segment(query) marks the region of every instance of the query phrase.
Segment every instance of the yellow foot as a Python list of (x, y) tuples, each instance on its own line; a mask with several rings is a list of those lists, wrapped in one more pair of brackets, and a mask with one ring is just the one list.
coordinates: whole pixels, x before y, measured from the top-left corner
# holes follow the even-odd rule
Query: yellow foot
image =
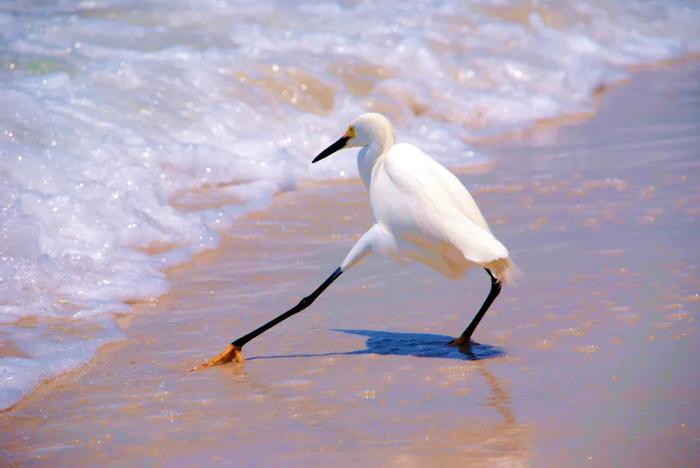
[(190, 370), (193, 371), (198, 370), (203, 368), (216, 366), (225, 364), (229, 362), (234, 361), (238, 363), (243, 363), (245, 359), (244, 358), (241, 348), (236, 347), (231, 343), (224, 351), (208, 361)]

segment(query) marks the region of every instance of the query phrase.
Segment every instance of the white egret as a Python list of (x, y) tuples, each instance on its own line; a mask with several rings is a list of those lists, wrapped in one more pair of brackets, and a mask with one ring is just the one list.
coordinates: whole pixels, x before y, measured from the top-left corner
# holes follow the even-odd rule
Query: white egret
[(253, 331), (232, 342), (226, 350), (203, 365), (203, 367), (218, 365), (234, 360), (243, 362), (241, 350), (245, 344), (265, 331), (309, 306), (339, 276), (374, 250), (398, 260), (409, 259), (416, 260), (453, 279), (461, 278), (470, 267), (482, 266), (491, 278), (491, 289), (483, 304), (469, 325), (459, 337), (446, 344), (467, 347), (475, 330), (488, 309), (501, 290), (502, 284), (510, 279), (515, 269), (506, 248), (493, 234), (475, 202), (463, 184), (448, 170), (418, 148), (406, 143), (395, 143), (394, 130), (388, 119), (378, 113), (366, 113), (355, 119), (341, 138), (320, 153), (312, 162), (317, 162), (344, 148), (361, 147), (357, 157), (359, 173), (369, 192), (370, 202), (376, 223), (356, 243), (338, 268), (313, 292), (288, 311)]

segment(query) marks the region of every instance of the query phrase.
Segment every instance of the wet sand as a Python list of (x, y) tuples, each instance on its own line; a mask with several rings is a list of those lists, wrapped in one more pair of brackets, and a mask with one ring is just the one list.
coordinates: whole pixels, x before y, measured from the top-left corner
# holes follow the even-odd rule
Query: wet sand
[(571, 126), (542, 126), (528, 135), (482, 146), (495, 164), (460, 172), (461, 179), (471, 189), (497, 236), (507, 245), (523, 273), (517, 287), (506, 287), (476, 333), (479, 344), (469, 356), (443, 345), (464, 328), (488, 292), (488, 276), (474, 270), (465, 281), (452, 282), (418, 264), (400, 266), (375, 255), (345, 274), (308, 310), (247, 345), (245, 366), (232, 365), (191, 373), (186, 370), (221, 350), (227, 342), (292, 306), (335, 269), (353, 243), (371, 223), (366, 194), (359, 180), (309, 185), (279, 195), (271, 208), (239, 221), (221, 248), (169, 273), (173, 291), (155, 304), (138, 305), (135, 312), (120, 319), (128, 339), (103, 349), (91, 364), (45, 385), (0, 418), (0, 460), (9, 464), (136, 464), (199, 465), (203, 464), (282, 465), (318, 464), (392, 466), (535, 465), (693, 465), (700, 461), (700, 348), (696, 320), (700, 306), (700, 64), (696, 61), (666, 69), (640, 71), (629, 84), (609, 90), (594, 118)]

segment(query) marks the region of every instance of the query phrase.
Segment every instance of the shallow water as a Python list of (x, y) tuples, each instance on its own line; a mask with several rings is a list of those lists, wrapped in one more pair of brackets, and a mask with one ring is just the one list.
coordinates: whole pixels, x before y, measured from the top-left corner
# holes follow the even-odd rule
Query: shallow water
[(220, 235), (240, 215), (269, 206), (272, 194), (293, 188), (303, 179), (348, 177), (355, 173), (353, 157), (337, 158), (311, 170), (307, 161), (337, 135), (352, 117), (367, 109), (385, 112), (396, 122), (401, 138), (415, 142), (447, 164), (461, 166), (485, 161), (466, 141), (521, 129), (540, 119), (593, 111), (595, 90), (629, 76), (623, 67), (676, 58), (700, 49), (700, 11), (695, 2), (444, 2), (424, 3), (369, 2), (327, 3), (180, 1), (154, 3), (110, 1), (66, 2), (5, 1), (0, 7), (0, 250), (0, 321), (2, 327), (0, 362), (0, 408), (11, 405), (41, 380), (85, 362), (101, 344), (123, 336), (110, 317), (136, 302), (158, 298), (171, 286), (162, 271), (220, 243)]
[(452, 282), (417, 264), (402, 267), (376, 256), (344, 274), (312, 307), (245, 346), (248, 362), (190, 373), (185, 370), (219, 351), (225, 343), (289, 307), (332, 271), (371, 220), (364, 188), (358, 180), (305, 184), (299, 191), (279, 194), (269, 209), (240, 218), (220, 249), (197, 256), (191, 265), (168, 270), (173, 289), (154, 305), (142, 304), (120, 320), (127, 339), (109, 347), (83, 369), (57, 379), (0, 417), (0, 443), (5, 461), (29, 463), (220, 464), (384, 466), (532, 465), (537, 466), (693, 466), (700, 458), (700, 375), (696, 318), (700, 308), (697, 237), (700, 220), (700, 159), (700, 66), (695, 62), (665, 70), (640, 73), (629, 85), (612, 90), (594, 119), (571, 127), (541, 127), (527, 138), (481, 147), (492, 156), (493, 164), (463, 171), (460, 177), (471, 189), (499, 238), (505, 242), (524, 273), (517, 287), (506, 287), (476, 332), (477, 346), (470, 356), (443, 345), (462, 330), (489, 290), (487, 276), (474, 271), (466, 281)]

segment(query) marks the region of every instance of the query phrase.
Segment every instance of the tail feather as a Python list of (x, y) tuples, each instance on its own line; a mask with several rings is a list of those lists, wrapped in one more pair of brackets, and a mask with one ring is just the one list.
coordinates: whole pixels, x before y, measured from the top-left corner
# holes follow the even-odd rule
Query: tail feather
[(519, 276), (521, 276), (521, 271), (517, 266), (509, 257), (506, 257), (495, 260), (484, 265), (498, 280), (501, 283), (515, 284)]

